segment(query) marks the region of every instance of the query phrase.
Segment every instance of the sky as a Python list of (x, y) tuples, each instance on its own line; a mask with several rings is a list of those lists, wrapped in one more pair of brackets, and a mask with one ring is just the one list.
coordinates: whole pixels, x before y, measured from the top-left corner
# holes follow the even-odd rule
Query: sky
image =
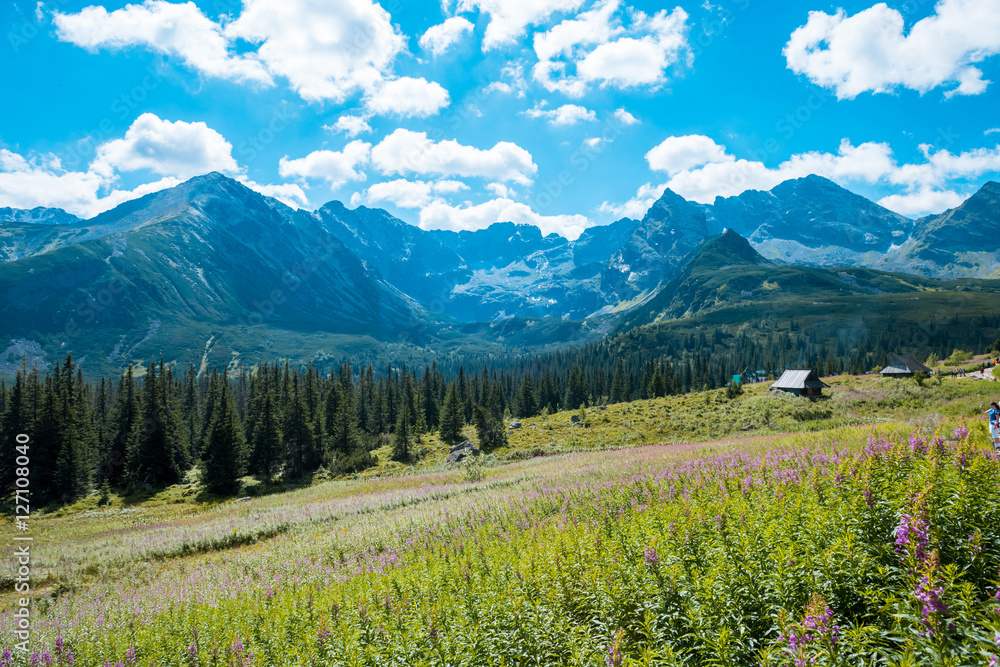
[(384, 0), (148, 0), (140, 3), (15, 0), (0, 7), (0, 207), (60, 207), (84, 218), (203, 173), (218, 170), (294, 207), (314, 210), (330, 200), (381, 208), (425, 229), (478, 229), (508, 219), (575, 239), (586, 227), (626, 217), (640, 218), (665, 187), (702, 204), (815, 172), (910, 218), (955, 207), (1000, 172), (1000, 0), (891, 0), (887, 3), (748, 0), (657, 2), (614, 0)]

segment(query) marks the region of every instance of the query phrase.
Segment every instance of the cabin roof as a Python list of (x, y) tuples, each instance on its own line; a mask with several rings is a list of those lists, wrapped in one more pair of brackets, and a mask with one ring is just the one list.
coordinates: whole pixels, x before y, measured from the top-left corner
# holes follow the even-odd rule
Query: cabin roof
[(813, 370), (786, 370), (782, 375), (771, 387), (773, 389), (804, 389), (808, 388), (815, 389), (828, 388), (828, 385), (821, 381)]

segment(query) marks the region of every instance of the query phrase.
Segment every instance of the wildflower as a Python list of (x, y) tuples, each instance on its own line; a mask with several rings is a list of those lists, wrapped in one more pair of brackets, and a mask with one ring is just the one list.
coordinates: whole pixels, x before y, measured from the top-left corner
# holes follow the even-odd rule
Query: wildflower
[(912, 546), (915, 559), (919, 561), (924, 559), (929, 540), (928, 526), (922, 517), (903, 513), (896, 531), (895, 552), (901, 555), (900, 562), (905, 562), (905, 555)]
[(126, 654), (126, 664), (131, 666), (136, 664), (136, 652), (134, 647), (130, 647)]
[(965, 439), (969, 433), (968, 428), (964, 424), (956, 428), (955, 435), (955, 439), (960, 441)]
[(659, 562), (659, 558), (657, 553), (655, 549), (651, 547), (646, 547), (644, 551), (644, 558), (645, 562), (648, 566), (653, 567), (657, 566)]
[(0, 656), (0, 667), (11, 667), (13, 658), (12, 653), (10, 649), (6, 649)]
[(624, 659), (620, 651), (620, 645), (624, 633), (623, 629), (619, 628), (612, 644), (609, 648), (606, 663), (609, 667), (620, 667), (622, 664)]

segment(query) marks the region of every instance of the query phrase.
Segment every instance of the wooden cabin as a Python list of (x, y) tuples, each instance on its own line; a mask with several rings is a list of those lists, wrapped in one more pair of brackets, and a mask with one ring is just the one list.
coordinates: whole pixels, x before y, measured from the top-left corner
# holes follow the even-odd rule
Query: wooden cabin
[(901, 355), (895, 358), (893, 362), (881, 370), (880, 373), (883, 377), (904, 378), (909, 378), (914, 376), (918, 372), (922, 372), (928, 375), (932, 375), (932, 369), (916, 360), (913, 356)]
[(822, 389), (830, 386), (822, 382), (816, 372), (812, 370), (786, 370), (778, 380), (773, 383), (769, 389), (773, 391), (781, 391), (804, 397), (814, 398), (822, 396)]

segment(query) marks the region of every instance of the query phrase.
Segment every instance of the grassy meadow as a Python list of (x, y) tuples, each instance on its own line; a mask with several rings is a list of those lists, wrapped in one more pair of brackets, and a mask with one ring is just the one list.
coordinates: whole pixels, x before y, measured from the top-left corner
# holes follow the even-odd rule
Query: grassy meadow
[(379, 452), (380, 465), (362, 474), (279, 493), (205, 502), (190, 484), (99, 506), (95, 495), (61, 511), (32, 516), (33, 638), (28, 654), (15, 650), (13, 567), (0, 573), (0, 665), (169, 666), (444, 665), (995, 665), (1000, 633), (1000, 463), (989, 440), (981, 411), (999, 387), (969, 380), (900, 381), (848, 376), (827, 379), (829, 398), (816, 402), (769, 394), (764, 386), (752, 386), (736, 399), (717, 391), (529, 418), (509, 434), (509, 445), (462, 466), (443, 462), (448, 449), (433, 437), (424, 437), (420, 462), (404, 467)]

